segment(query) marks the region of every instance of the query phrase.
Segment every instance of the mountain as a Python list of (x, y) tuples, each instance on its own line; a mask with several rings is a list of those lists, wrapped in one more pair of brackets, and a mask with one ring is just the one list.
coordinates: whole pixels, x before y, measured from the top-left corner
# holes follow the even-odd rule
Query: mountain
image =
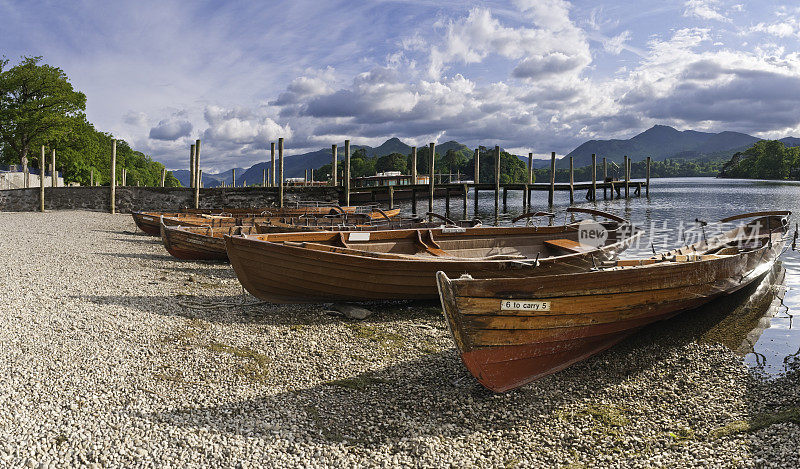
[(649, 156), (656, 160), (663, 160), (668, 158), (707, 159), (711, 156), (721, 159), (728, 158), (735, 152), (748, 147), (760, 139), (746, 134), (728, 131), (717, 133), (700, 132), (691, 130), (681, 131), (668, 126), (657, 125), (629, 139), (591, 140), (582, 144), (558, 161), (557, 167), (568, 167), (568, 157), (573, 156), (575, 168), (591, 164), (591, 154), (596, 154), (599, 162), (604, 156), (609, 161), (621, 163), (626, 155), (634, 161), (640, 161)]
[[(211, 188), (220, 186), (223, 182), (230, 184), (232, 180), (232, 169), (219, 173), (203, 173), (202, 177), (203, 183), (203, 187)], [(189, 187), (189, 176), (190, 178), (189, 170), (175, 170), (177, 171), (172, 171), (173, 175), (177, 178), (184, 187)], [(240, 180), (239, 174), (241, 174), (245, 172), (244, 168), (235, 168), (237, 173), (237, 181)], [(257, 182), (261, 181), (260, 176)]]

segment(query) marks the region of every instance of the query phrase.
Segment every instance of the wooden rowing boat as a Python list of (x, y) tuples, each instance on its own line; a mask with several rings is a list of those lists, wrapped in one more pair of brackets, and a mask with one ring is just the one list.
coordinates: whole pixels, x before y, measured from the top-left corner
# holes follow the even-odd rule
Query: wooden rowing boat
[[(228, 260), (223, 235), (236, 235), (272, 232), (288, 232), (334, 230), (374, 231), (379, 229), (420, 228), (432, 228), (441, 227), (442, 223), (427, 222), (417, 219), (392, 219), (378, 224), (369, 218), (359, 217), (354, 214), (348, 214), (344, 216), (330, 217), (277, 218), (235, 219), (227, 217), (223, 220), (215, 220), (216, 224), (205, 224), (201, 223), (187, 224), (185, 219), (162, 217), (161, 236), (165, 249), (177, 258), (185, 260)], [(471, 227), (480, 223), (477, 219), (472, 221), (454, 222), (448, 226)]]
[(351, 216), (317, 217), (271, 218), (254, 223), (259, 234), (310, 231), (366, 231), (437, 228), (443, 226), (469, 228), (481, 225), (480, 219), (455, 221), (434, 213), (428, 213), (431, 219), (436, 218), (440, 221), (426, 221), (421, 218), (403, 218), (397, 217), (378, 220), (370, 218), (359, 218)]
[[(563, 273), (587, 269), (596, 263), (612, 258), (640, 235), (640, 231), (621, 218), (605, 213), (612, 220), (603, 224), (609, 234), (608, 239), (598, 248), (579, 243), (579, 224), (538, 227), (494, 227), (415, 229), (392, 230), (369, 232), (312, 232), (265, 234), (250, 236), (225, 236), (228, 256), (242, 285), (254, 296), (276, 303), (290, 303), (408, 299), (434, 299), (437, 295), (434, 273), (441, 270), (457, 276), (466, 271), (477, 277), (519, 277), (549, 273)], [(572, 212), (587, 212), (585, 209), (572, 208)]]
[(205, 260), (228, 261), (223, 235), (232, 235), (251, 234), (255, 233), (255, 226), (236, 226), (222, 227), (200, 226), (196, 227), (180, 226), (170, 226), (161, 224), (161, 236), (164, 247), (170, 254), (179, 259), (186, 260)]
[(346, 215), (354, 217), (359, 215), (371, 220), (388, 219), (399, 215), (400, 209), (383, 210), (368, 206), (364, 209), (356, 206), (342, 207), (320, 206), (277, 208), (271, 207), (264, 209), (257, 208), (243, 209), (234, 209), (228, 208), (213, 210), (192, 210), (184, 212), (154, 212), (136, 211), (132, 212), (133, 219), (139, 229), (151, 236), (160, 236), (160, 219), (164, 216), (166, 225), (203, 226), (208, 225), (217, 227), (252, 224), (258, 221), (264, 221), (268, 218), (279, 217), (320, 217), (328, 215)]
[(783, 248), (789, 212), (759, 212), (724, 219), (730, 221), (751, 217), (757, 218), (716, 237), (647, 259), (618, 260), (602, 264), (594, 271), (522, 278), (478, 278), (468, 275), (453, 279), (446, 271), (436, 273), (444, 314), (463, 362), (482, 385), (496, 392), (507, 391), (559, 370), (608, 348), (644, 326), (706, 303), (719, 296), (739, 290), (766, 273)]

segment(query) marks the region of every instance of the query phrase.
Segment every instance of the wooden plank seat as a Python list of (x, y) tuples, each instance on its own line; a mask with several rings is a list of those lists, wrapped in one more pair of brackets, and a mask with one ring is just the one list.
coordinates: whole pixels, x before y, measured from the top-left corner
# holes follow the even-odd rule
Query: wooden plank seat
[(581, 244), (576, 241), (568, 239), (553, 239), (544, 241), (544, 245), (551, 249), (558, 251), (569, 253), (582, 253), (591, 251), (597, 248), (587, 245)]

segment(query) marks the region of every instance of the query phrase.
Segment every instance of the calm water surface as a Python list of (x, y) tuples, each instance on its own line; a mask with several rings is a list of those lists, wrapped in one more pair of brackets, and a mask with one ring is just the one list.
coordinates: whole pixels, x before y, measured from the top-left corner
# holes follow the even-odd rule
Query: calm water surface
[[(739, 213), (763, 210), (789, 209), (793, 212), (791, 223), (794, 234), (794, 223), (800, 219), (800, 183), (739, 180), (719, 180), (710, 178), (652, 179), (650, 197), (635, 197), (628, 199), (603, 200), (599, 191), (597, 203), (585, 203), (585, 191), (574, 195), (580, 206), (595, 208), (626, 217), (646, 230), (647, 234), (640, 245), (628, 251), (627, 255), (651, 255), (653, 247), (661, 251), (685, 244), (682, 237), (701, 236), (696, 219), (712, 222)], [(717, 301), (692, 313), (716, 318), (715, 324), (706, 335), (710, 340), (723, 343), (743, 356), (744, 361), (755, 370), (768, 375), (779, 375), (791, 367), (800, 366), (800, 325), (792, 317), (800, 311), (800, 254), (787, 248), (773, 270), (758, 284), (744, 290), (739, 294)], [(502, 225), (509, 224), (511, 218), (522, 213), (522, 194), (515, 191), (508, 194), (508, 212), (499, 215), (496, 222)], [(478, 216), (486, 224), (495, 222), (493, 191), (480, 194)], [(559, 212), (557, 223), (564, 222), (563, 210), (570, 205), (568, 192), (556, 192), (554, 211)], [(532, 199), (532, 210), (547, 210), (547, 192), (534, 192)], [(464, 217), (462, 197), (454, 197), (451, 201), (451, 217)], [(475, 217), (472, 191), (469, 196), (467, 218)], [(444, 199), (435, 200), (434, 211), (445, 213)], [(427, 200), (419, 200), (418, 210), (424, 212), (427, 208)], [(404, 210), (410, 213), (410, 203), (404, 202)], [(709, 233), (716, 228), (709, 226)], [(718, 313), (725, 309), (723, 317)]]

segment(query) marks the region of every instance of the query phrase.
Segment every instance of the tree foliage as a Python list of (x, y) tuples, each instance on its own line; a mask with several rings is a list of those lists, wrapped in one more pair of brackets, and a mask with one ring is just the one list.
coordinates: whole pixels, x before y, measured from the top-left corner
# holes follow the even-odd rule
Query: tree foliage
[(800, 147), (786, 147), (782, 142), (775, 140), (761, 140), (743, 152), (737, 152), (723, 167), (719, 177), (735, 178), (776, 179), (780, 180), (789, 179), (796, 180), (800, 179)]
[[(56, 149), (56, 166), (62, 173), (66, 181), (89, 185), (93, 170), (95, 183), (106, 184), (110, 183), (110, 166), (113, 136), (96, 130), (84, 115), (86, 100), (85, 94), (74, 90), (65, 73), (59, 68), (40, 63), (42, 57), (23, 57), (19, 64), (8, 69), (9, 60), (0, 60), (0, 164), (30, 164), (29, 156), (37, 162), (34, 166), (39, 166), (39, 148), (45, 145), (48, 157), (51, 149)], [(134, 150), (124, 140), (117, 140), (117, 180), (121, 183), (121, 168), (128, 170), (128, 184), (159, 185), (163, 165), (152, 160), (149, 156)], [(166, 186), (180, 186), (179, 182), (168, 172), (165, 182)]]
[(4, 152), (12, 152), (20, 164), (26, 164), (28, 154), (35, 148), (62, 136), (69, 131), (71, 121), (75, 118), (81, 118), (85, 109), (86, 99), (85, 95), (74, 90), (63, 71), (59, 68), (44, 64), (40, 65), (41, 57), (24, 57), (20, 63), (8, 69), (8, 60), (0, 60), (0, 138), (3, 142)]

